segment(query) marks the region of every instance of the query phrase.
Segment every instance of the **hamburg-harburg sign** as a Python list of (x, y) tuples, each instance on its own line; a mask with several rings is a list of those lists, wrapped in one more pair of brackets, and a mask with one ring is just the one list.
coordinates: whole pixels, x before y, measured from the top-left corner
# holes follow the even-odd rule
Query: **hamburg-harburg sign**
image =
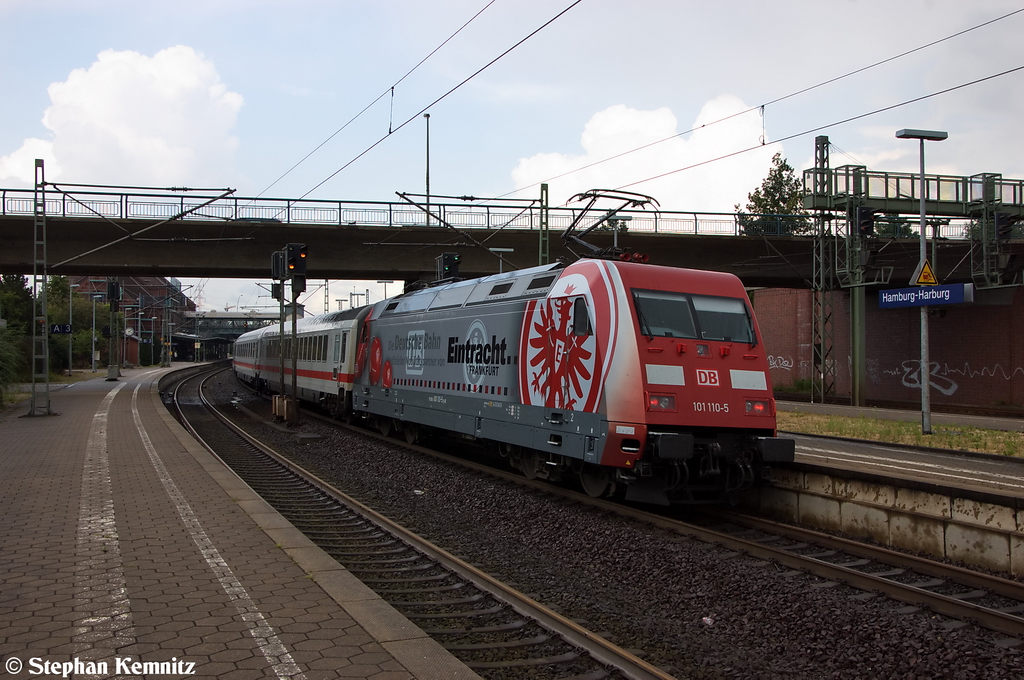
[(951, 284), (887, 290), (879, 291), (879, 308), (890, 308), (950, 304), (956, 304), (973, 301), (974, 284)]

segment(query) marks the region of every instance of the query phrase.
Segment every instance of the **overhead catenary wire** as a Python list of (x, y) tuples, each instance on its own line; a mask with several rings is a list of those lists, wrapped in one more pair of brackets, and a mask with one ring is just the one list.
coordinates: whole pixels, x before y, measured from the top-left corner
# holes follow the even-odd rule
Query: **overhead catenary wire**
[(538, 27), (440, 96), (419, 110), (403, 122), (354, 157), (302, 195), (298, 200), (305, 198), (314, 191), (325, 184), (382, 143), (391, 136), (419, 117), (425, 112), (458, 90), (499, 61), (580, 4), (584, 0), (576, 0)]
[[(435, 54), (446, 45), (496, 2), (498, 0), (490, 0), (489, 2), (436, 47), (407, 72), (340, 127), (310, 151), (258, 194), (256, 198), (260, 197), (302, 164), (386, 96), (391, 95), (392, 116), (393, 112), (394, 93), (395, 88), (405, 80)], [(389, 118), (389, 135), (391, 131), (391, 122)]]
[(687, 135), (750, 113), (758, 110), (762, 116), (762, 144), (768, 143), (764, 137), (763, 118), (765, 107), (784, 101), (910, 55), (1024, 12), (1024, 8), (1020, 8), (989, 20), (897, 54), (812, 85), (781, 96), (763, 103), (686, 130), (584, 165), (516, 189), (495, 198), (503, 198), (573, 174)]
[[(1024, 70), (1024, 65), (1017, 67), (938, 91), (833, 122), (788, 135), (772, 141), (770, 144), (777, 144), (793, 139), (809, 135), (824, 130), (932, 98)], [(761, 144), (752, 146), (683, 167), (619, 186), (617, 189), (624, 189), (715, 162), (763, 148)]]

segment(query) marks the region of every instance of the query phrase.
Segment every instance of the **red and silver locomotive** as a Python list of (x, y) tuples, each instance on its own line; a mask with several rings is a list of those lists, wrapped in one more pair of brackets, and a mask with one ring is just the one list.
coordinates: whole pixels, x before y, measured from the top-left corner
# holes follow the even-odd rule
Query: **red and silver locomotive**
[[(568, 265), (555, 264), (422, 288), (369, 306), (299, 321), (299, 398), (316, 401), (343, 415), (372, 419), (383, 432), (400, 431), (412, 442), (428, 428), (491, 443), (528, 477), (555, 479), (573, 475), (593, 497), (623, 492), (626, 499), (659, 504), (724, 502), (765, 476), (771, 463), (793, 461), (794, 440), (778, 438), (766, 352), (744, 287), (734, 275), (600, 259), (583, 259)], [(236, 346), (235, 369), (240, 378), (273, 389), (280, 389), (277, 328), (265, 328), (241, 336)]]

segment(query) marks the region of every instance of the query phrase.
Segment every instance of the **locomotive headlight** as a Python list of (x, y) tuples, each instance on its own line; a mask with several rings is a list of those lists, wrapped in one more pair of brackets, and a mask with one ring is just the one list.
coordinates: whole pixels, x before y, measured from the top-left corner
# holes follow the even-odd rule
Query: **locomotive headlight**
[(766, 400), (756, 400), (748, 399), (746, 402), (746, 406), (745, 410), (747, 415), (758, 416), (768, 416), (772, 415), (770, 402)]
[(647, 411), (676, 411), (676, 401), (674, 395), (664, 394), (648, 393), (647, 398)]

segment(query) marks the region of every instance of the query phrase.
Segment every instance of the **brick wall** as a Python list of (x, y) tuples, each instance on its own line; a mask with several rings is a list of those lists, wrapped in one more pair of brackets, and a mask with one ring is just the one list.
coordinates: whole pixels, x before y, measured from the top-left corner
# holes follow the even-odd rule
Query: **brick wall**
[[(930, 308), (929, 325), (932, 397), (933, 404), (1001, 406), (1024, 406), (1024, 348), (1020, 347), (1024, 332), (1024, 295), (1017, 288), (995, 293), (977, 292), (977, 303)], [(869, 289), (866, 307), (866, 332), (867, 380), (866, 399), (920, 403), (920, 308), (878, 309), (877, 292)], [(771, 378), (777, 389), (812, 377), (811, 324), (812, 299), (810, 290), (766, 289), (750, 294), (771, 363)], [(849, 292), (840, 290), (833, 292), (834, 357), (836, 361), (837, 395), (850, 396)]]

